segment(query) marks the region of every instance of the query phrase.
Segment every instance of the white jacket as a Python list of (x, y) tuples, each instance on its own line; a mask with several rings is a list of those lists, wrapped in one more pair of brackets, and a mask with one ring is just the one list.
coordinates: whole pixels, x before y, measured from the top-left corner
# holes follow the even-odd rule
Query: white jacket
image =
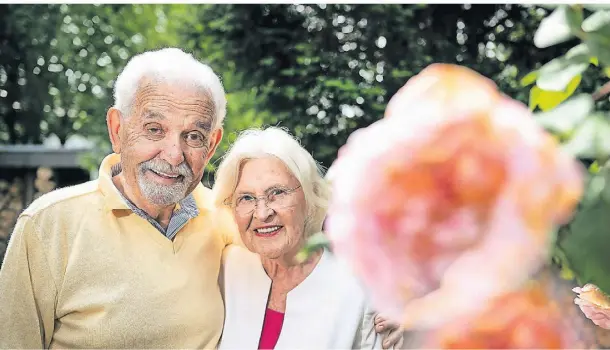
[[(329, 251), (324, 251), (317, 265), (308, 277), (288, 294), (283, 326), (275, 349), (381, 349), (381, 336), (374, 331), (374, 313), (368, 308), (364, 291), (352, 274)], [(225, 319), (219, 349), (258, 349), (268, 298), (272, 282), (264, 270), (258, 255), (240, 246), (232, 245), (225, 248), (220, 278), (220, 283), (225, 303)]]

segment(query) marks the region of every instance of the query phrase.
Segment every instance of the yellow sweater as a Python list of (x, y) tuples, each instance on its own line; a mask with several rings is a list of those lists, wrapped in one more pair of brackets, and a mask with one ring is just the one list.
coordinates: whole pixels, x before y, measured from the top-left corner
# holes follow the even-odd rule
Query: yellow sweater
[(100, 179), (75, 186), (54, 191), (38, 199), (22, 213), (12, 235), (0, 274), (0, 348), (215, 348), (222, 331), (224, 316), (223, 304), (218, 284), (219, 267), (224, 246), (232, 242), (233, 223), (225, 213), (214, 209), (210, 190), (200, 185), (192, 192), (201, 215), (191, 220), (177, 233), (174, 241), (170, 241), (144, 219), (131, 212), (111, 181), (110, 168), (121, 159), (115, 154), (107, 157), (100, 166)]

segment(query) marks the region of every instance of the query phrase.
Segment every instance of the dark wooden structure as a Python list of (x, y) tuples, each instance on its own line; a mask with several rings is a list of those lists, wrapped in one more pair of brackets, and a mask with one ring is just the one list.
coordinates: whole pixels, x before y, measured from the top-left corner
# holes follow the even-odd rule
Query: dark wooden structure
[(42, 145), (0, 145), (0, 177), (13, 177), (18, 176), (23, 178), (25, 189), (23, 195), (24, 208), (32, 202), (35, 192), (34, 182), (36, 178), (36, 172), (38, 168), (43, 167), (50, 168), (61, 174), (77, 173), (75, 179), (71, 180), (69, 176), (61, 176), (65, 179), (58, 179), (58, 187), (61, 187), (87, 181), (90, 177), (88, 172), (82, 168), (80, 161), (80, 157), (91, 151), (91, 148), (52, 148)]

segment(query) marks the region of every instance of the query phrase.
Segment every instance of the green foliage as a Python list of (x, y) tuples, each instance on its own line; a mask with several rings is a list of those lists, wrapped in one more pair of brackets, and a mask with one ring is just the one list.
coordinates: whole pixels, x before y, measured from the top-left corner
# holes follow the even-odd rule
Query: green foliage
[(568, 224), (559, 236), (557, 250), (561, 257), (562, 264), (564, 269), (573, 272), (579, 284), (592, 283), (596, 284), (604, 291), (610, 291), (610, 256), (608, 250), (610, 219), (609, 213), (610, 209), (610, 168), (607, 163), (598, 173), (592, 175), (588, 182), (587, 192), (579, 210), (573, 221)]
[(0, 42), (0, 98), (0, 117), (0, 142), (17, 143), (38, 143), (51, 134), (56, 135), (63, 144), (72, 134), (101, 135), (105, 133), (105, 111), (112, 102), (111, 96), (114, 80), (128, 58), (134, 54), (148, 49), (175, 44), (174, 35), (166, 35), (168, 26), (162, 6), (140, 5), (0, 5), (0, 25), (8, 40)]
[(536, 51), (532, 43), (534, 30), (547, 12), (534, 6), (498, 5), (401, 5), (393, 4), (365, 5), (324, 4), (320, 5), (208, 5), (198, 8), (196, 25), (185, 26), (183, 31), (187, 42), (195, 43), (194, 50), (209, 58), (220, 71), (230, 70), (231, 64), (246, 77), (241, 86), (256, 88), (264, 98), (266, 107), (274, 117), (269, 123), (282, 125), (291, 130), (323, 165), (329, 166), (353, 129), (364, 127), (381, 118), (387, 101), (408, 79), (433, 62), (457, 63), (468, 66), (494, 79), (504, 92), (524, 102), (529, 98), (517, 81), (522, 72), (532, 69), (531, 62), (546, 61), (560, 53), (563, 47), (551, 48), (546, 52)]
[(239, 89), (239, 80), (243, 79), (230, 71), (223, 75), (223, 81), (227, 94), (227, 116), (224, 123), (224, 136), (214, 156), (211, 160), (207, 167), (204, 182), (205, 186), (212, 186), (214, 182), (214, 177), (215, 171), (222, 157), (226, 152), (242, 130), (264, 126), (266, 120), (271, 120), (270, 113), (260, 108), (263, 103), (262, 98), (256, 89)]
[[(39, 143), (49, 135), (56, 135), (62, 144), (72, 135), (82, 134), (95, 143), (95, 149), (82, 159), (82, 165), (91, 170), (96, 170), (100, 161), (110, 150), (105, 121), (106, 110), (112, 105), (112, 90), (115, 79), (130, 57), (146, 50), (172, 46), (189, 48), (180, 35), (183, 26), (199, 27), (192, 6), (181, 5), (0, 5), (0, 32), (4, 32), (8, 40), (0, 42), (0, 143)], [(238, 130), (261, 125), (268, 114), (260, 109), (261, 99), (256, 89), (239, 89), (239, 79), (234, 68), (222, 72), (229, 102), (223, 142), (208, 168), (210, 180), (218, 159), (225, 151)], [(221, 61), (220, 51), (214, 49), (212, 42), (205, 52)], [(204, 40), (196, 40), (200, 45)], [(203, 60), (210, 61), (206, 55)]]
[(561, 134), (565, 134), (570, 132), (576, 128), (589, 114), (593, 107), (594, 102), (590, 95), (586, 94), (582, 94), (548, 112), (544, 113), (540, 113), (536, 116), (538, 123), (550, 131)]
[[(610, 225), (608, 213), (610, 208), (610, 122), (607, 111), (607, 103), (598, 103), (610, 90), (610, 84), (606, 81), (610, 71), (610, 7), (606, 6), (558, 5), (552, 14), (542, 21), (536, 33), (534, 42), (538, 48), (546, 48), (573, 39), (580, 41), (562, 56), (551, 60), (540, 68), (523, 77), (520, 82), (525, 86), (535, 83), (530, 92), (530, 108), (539, 108), (547, 113), (539, 113), (536, 117), (540, 124), (563, 141), (563, 149), (587, 164), (594, 161), (588, 168), (585, 193), (572, 221), (559, 229), (553, 256), (553, 260), (562, 267), (564, 278), (575, 278), (579, 284), (594, 283), (607, 293), (610, 289), (610, 255), (607, 250), (610, 245)], [(591, 68), (591, 63), (597, 71), (596, 92), (590, 91), (571, 98), (581, 81)], [(606, 163), (601, 169), (598, 165)]]
[(322, 249), (331, 249), (331, 245), (329, 240), (327, 236), (322, 232), (320, 232), (315, 234), (308, 238), (307, 243), (305, 246), (295, 257), (297, 261), (302, 262), (306, 261), (309, 256), (316, 251)]

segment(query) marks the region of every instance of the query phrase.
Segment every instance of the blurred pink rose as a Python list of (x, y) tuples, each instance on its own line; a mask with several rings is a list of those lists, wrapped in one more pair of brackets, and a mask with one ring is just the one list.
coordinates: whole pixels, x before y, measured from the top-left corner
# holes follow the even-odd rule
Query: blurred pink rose
[(333, 188), (333, 197), (325, 229), (337, 255), (348, 263), (369, 289), (373, 303), (379, 310), (408, 327), (434, 327), (463, 315), (482, 310), (492, 298), (518, 287), (546, 261), (553, 226), (567, 219), (582, 193), (581, 170), (575, 161), (560, 152), (555, 141), (538, 126), (525, 106), (500, 94), (489, 80), (466, 68), (449, 65), (433, 65), (412, 79), (392, 98), (384, 119), (353, 133), (328, 172)]
[(554, 349), (583, 348), (576, 329), (568, 321), (565, 310), (562, 310), (553, 297), (548, 287), (541, 283), (532, 283), (519, 290), (501, 296), (493, 300), (484, 312), (454, 321), (430, 333), (424, 343), (424, 348), (449, 349)]

